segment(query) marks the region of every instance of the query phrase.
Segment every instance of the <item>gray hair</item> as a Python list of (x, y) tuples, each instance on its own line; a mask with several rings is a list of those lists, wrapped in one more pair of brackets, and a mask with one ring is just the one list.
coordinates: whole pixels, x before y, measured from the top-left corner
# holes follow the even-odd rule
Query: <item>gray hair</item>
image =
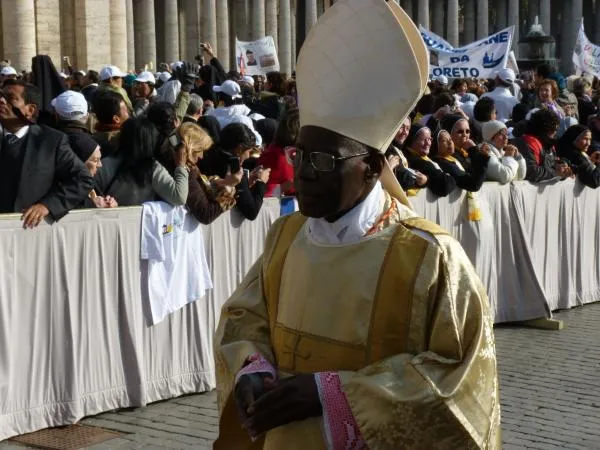
[(187, 109), (186, 114), (189, 115), (194, 115), (202, 111), (204, 101), (203, 100), (199, 95), (195, 94), (190, 94), (190, 102)]

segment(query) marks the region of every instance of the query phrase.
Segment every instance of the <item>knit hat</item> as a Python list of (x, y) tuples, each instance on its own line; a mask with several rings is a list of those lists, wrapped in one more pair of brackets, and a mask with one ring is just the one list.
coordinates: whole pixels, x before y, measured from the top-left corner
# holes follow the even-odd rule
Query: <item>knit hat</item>
[(69, 135), (68, 136), (69, 142), (74, 153), (79, 157), (81, 161), (86, 162), (94, 152), (100, 145), (91, 136), (86, 133), (74, 133)]
[(493, 120), (484, 123), (482, 127), (482, 134), (484, 141), (489, 141), (499, 132), (504, 129), (507, 129), (506, 125), (502, 122), (497, 120)]

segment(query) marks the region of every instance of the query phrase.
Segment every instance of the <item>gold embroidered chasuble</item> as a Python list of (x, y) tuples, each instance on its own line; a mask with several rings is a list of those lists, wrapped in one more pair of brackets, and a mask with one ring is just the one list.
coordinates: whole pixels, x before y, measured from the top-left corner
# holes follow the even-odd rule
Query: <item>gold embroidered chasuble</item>
[[(436, 225), (417, 217), (399, 204), (376, 233), (354, 244), (320, 245), (310, 239), (304, 217), (297, 214), (279, 219), (272, 227), (266, 240), (265, 251), (223, 308), (216, 339), (217, 383), (220, 413), (220, 437), (214, 447), (221, 449), (325, 449), (320, 418), (313, 418), (276, 428), (252, 443), (238, 421), (232, 394), (234, 378), (248, 356), (258, 352), (270, 361), (282, 378), (294, 373), (336, 371), (364, 440), (371, 449), (435, 449), (500, 448), (500, 411), (492, 321), (486, 294), (469, 260), (458, 243)], [(386, 206), (392, 200), (386, 195)]]

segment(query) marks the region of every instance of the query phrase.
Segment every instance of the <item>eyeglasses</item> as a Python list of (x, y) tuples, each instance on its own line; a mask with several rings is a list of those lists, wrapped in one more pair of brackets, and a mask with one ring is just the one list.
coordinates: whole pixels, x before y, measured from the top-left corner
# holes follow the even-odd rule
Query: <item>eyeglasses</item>
[[(310, 163), (315, 171), (322, 172), (332, 172), (335, 168), (335, 161), (342, 161), (362, 156), (366, 156), (370, 152), (365, 152), (347, 156), (335, 156), (328, 153), (318, 152), (309, 152), (308, 154)], [(297, 148), (293, 157), (293, 163), (295, 167), (299, 167), (302, 165), (304, 158), (304, 151)]]
[(456, 130), (456, 133), (460, 135), (464, 135), (463, 134), (469, 135), (471, 132), (471, 130), (470, 129), (459, 129), (461, 130)]

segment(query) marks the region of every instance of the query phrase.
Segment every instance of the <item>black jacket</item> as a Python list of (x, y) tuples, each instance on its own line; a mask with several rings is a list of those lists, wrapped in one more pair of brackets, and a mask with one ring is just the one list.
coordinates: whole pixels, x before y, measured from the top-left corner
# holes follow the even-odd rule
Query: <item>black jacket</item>
[(533, 182), (538, 182), (552, 179), (558, 176), (555, 169), (556, 163), (556, 155), (553, 148), (544, 147), (543, 143), (537, 138), (531, 135), (526, 134), (514, 140), (514, 144), (526, 160), (527, 167), (526, 180)]
[(562, 160), (567, 160), (571, 163), (578, 178), (583, 184), (594, 189), (600, 187), (600, 166), (596, 166), (593, 162), (573, 146), (569, 146), (568, 148), (562, 147), (559, 150), (559, 155)]
[(409, 151), (405, 151), (405, 155), (409, 163), (409, 167), (422, 173), (428, 177), (428, 180), (426, 185), (436, 196), (447, 196), (456, 186), (456, 181), (452, 176), (436, 168), (432, 162), (423, 159), (414, 155)]
[(251, 187), (249, 187), (249, 180), (247, 175), (245, 172), (241, 182), (236, 187), (236, 207), (242, 214), (246, 218), (253, 221), (258, 215), (262, 206), (264, 195), (266, 191), (266, 184), (261, 182), (257, 182)]
[[(58, 220), (83, 202), (93, 188), (93, 180), (87, 168), (71, 149), (65, 134), (43, 125), (30, 125), (25, 146), (25, 151), (20, 180), (14, 207), (14, 212), (19, 212), (30, 207), (36, 203), (40, 203), (47, 207), (53, 219)], [(0, 153), (2, 145), (0, 140)]]
[(485, 179), (487, 161), (479, 160), (475, 159), (470, 171), (462, 170), (455, 162), (449, 161), (443, 158), (435, 158), (436, 163), (437, 162), (444, 172), (451, 175), (455, 180), (457, 186), (461, 189), (473, 192), (479, 191)]

